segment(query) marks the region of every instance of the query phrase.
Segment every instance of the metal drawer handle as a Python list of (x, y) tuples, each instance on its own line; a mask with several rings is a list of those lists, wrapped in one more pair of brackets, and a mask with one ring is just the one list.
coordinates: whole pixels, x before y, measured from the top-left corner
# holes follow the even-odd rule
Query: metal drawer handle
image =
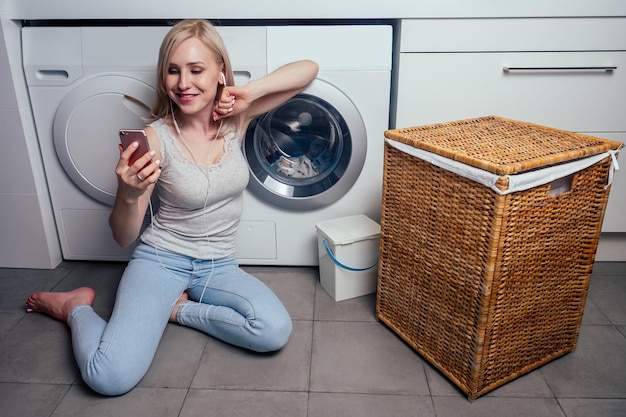
[(506, 73), (511, 72), (518, 72), (525, 71), (536, 72), (551, 71), (574, 72), (612, 72), (617, 69), (617, 66), (581, 67), (510, 67), (504, 66), (502, 71)]

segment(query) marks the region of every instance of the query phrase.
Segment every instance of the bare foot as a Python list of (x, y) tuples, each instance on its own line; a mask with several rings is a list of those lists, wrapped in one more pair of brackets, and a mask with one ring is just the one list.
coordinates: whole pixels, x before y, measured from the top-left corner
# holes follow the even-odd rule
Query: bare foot
[(180, 306), (181, 305), (186, 301), (189, 299), (188, 293), (185, 290), (177, 300), (173, 307), (173, 309), (171, 313), (169, 321), (172, 322), (176, 323), (177, 321), (176, 316)]
[(93, 289), (86, 287), (83, 287), (67, 292), (40, 292), (32, 294), (26, 301), (27, 312), (39, 312), (47, 314), (58, 320), (66, 322), (69, 314), (72, 309), (79, 305), (92, 305), (95, 298), (95, 293)]

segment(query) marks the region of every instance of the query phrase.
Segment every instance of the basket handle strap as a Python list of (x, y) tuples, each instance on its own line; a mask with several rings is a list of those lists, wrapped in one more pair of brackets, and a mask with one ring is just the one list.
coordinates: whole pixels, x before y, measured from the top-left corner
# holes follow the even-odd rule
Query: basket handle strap
[(372, 265), (368, 267), (364, 268), (354, 268), (347, 266), (343, 264), (338, 260), (336, 258), (332, 252), (331, 251), (327, 241), (326, 238), (322, 238), (322, 242), (325, 249), (327, 253), (330, 258), (335, 264), (343, 269), (350, 271), (360, 272), (361, 271), (365, 271), (373, 268), (378, 264), (378, 260)]
[(607, 185), (604, 188), (606, 189), (611, 185), (613, 180), (614, 172), (620, 170), (616, 155), (620, 152), (619, 148), (618, 150), (614, 150), (608, 151), (612, 159), (611, 165), (609, 169), (609, 176)]

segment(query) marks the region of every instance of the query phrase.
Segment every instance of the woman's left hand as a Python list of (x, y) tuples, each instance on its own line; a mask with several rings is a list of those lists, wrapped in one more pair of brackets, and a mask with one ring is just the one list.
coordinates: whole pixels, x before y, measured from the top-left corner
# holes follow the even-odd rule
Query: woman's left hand
[(220, 97), (218, 101), (214, 107), (213, 114), (213, 120), (216, 121), (223, 118), (233, 115), (235, 110), (236, 97), (232, 90), (235, 88), (231, 87), (224, 86), (221, 93)]

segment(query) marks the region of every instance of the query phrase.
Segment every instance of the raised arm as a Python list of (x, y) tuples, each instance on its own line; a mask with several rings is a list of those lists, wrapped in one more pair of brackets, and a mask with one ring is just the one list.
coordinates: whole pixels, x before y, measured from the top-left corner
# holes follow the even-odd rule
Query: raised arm
[(316, 77), (319, 69), (318, 64), (310, 60), (301, 60), (281, 66), (266, 76), (252, 81), (243, 86), (225, 86), (219, 105), (223, 109), (232, 107), (232, 112), (214, 113), (216, 119), (239, 114), (243, 115), (242, 120), (244, 128), (255, 117), (273, 109), (305, 89)]

